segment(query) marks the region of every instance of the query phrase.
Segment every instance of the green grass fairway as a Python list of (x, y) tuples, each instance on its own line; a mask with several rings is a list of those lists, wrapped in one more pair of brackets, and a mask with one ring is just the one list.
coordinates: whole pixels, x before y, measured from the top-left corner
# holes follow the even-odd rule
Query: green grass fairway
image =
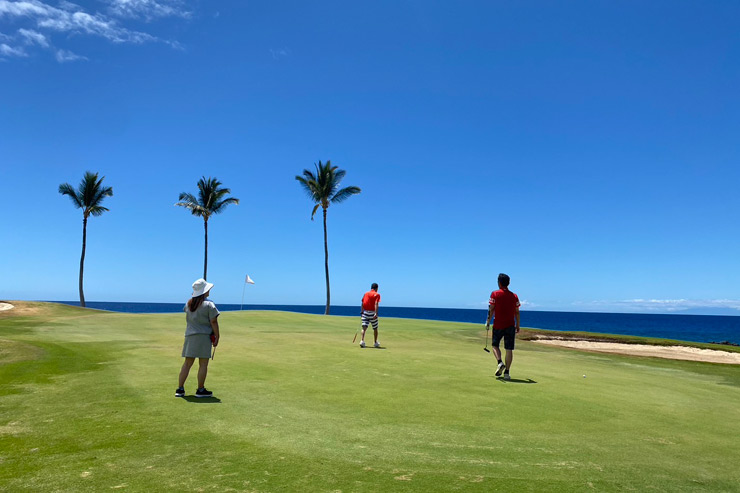
[(221, 317), (222, 340), (206, 381), (216, 399), (194, 399), (196, 363), (186, 386), (188, 398), (174, 398), (184, 331), (183, 314), (142, 315), (111, 313), (47, 304), (18, 303), (17, 309), (0, 313), (0, 490), (7, 491), (393, 491), (678, 491), (740, 491), (740, 367), (581, 352), (518, 341), (511, 383), (494, 378), (494, 358), (483, 351), (485, 332), (480, 325), (381, 318), (381, 351), (350, 344), (360, 318), (330, 317), (279, 312), (224, 312)]

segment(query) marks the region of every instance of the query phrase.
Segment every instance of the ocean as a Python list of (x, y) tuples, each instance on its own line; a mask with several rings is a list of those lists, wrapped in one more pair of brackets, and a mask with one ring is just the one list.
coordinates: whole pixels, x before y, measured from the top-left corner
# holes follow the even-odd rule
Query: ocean
[[(661, 314), (644, 314), (532, 311), (521, 311), (521, 326), (526, 327), (560, 331), (577, 331), (650, 337), (696, 342), (711, 342), (740, 344), (740, 316)], [(380, 317), (407, 318), (484, 324), (487, 311), (482, 309), (423, 308), (409, 307), (380, 307)], [(176, 313), (182, 311), (184, 303), (86, 302), (87, 307), (102, 310), (131, 313)], [(266, 310), (285, 311), (323, 315), (325, 306), (321, 305), (250, 305), (244, 305), (244, 310)], [(359, 306), (331, 306), (331, 316), (359, 316)], [(220, 311), (240, 311), (240, 304), (217, 304)], [(79, 302), (58, 301), (57, 303), (79, 306)]]

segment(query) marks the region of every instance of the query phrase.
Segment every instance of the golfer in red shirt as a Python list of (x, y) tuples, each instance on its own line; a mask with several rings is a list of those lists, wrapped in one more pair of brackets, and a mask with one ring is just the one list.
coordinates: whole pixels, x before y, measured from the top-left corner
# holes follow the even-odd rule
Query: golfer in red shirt
[[(515, 341), (515, 334), (520, 332), (520, 303), (517, 295), (509, 290), (510, 279), (508, 275), (501, 273), (498, 277), (499, 290), (492, 292), (490, 297), (488, 314), (486, 322), (486, 329), (490, 328), (489, 323), (493, 318), (492, 348), (498, 362), (496, 376), (501, 376), (502, 372), (504, 380), (510, 380), (509, 372), (512, 364)], [(501, 338), (503, 338), (506, 352), (505, 365), (502, 361), (501, 354), (499, 347)]]
[(371, 290), (365, 293), (362, 299), (361, 324), (362, 324), (362, 336), (360, 346), (364, 348), (366, 345), (364, 340), (366, 331), (369, 325), (372, 324), (374, 332), (374, 347), (379, 349), (380, 345), (378, 339), (378, 307), (380, 300), (380, 295), (377, 291), (379, 286), (376, 282), (371, 285)]

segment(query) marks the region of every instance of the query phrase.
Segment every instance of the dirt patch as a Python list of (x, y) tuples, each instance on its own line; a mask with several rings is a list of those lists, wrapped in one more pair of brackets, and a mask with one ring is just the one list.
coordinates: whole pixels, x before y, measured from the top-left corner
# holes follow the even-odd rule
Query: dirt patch
[(18, 422), (11, 422), (6, 425), (0, 427), (0, 436), (7, 435), (11, 435), (13, 436), (28, 432), (29, 428), (23, 425)]
[(740, 353), (683, 346), (668, 346), (633, 344), (585, 340), (574, 340), (559, 338), (538, 337), (531, 339), (532, 342), (588, 351), (612, 353), (683, 360), (740, 365)]
[[(49, 310), (50, 304), (46, 303), (38, 302), (14, 301), (4, 301), (0, 301), (0, 319), (4, 318), (26, 316), (32, 316), (39, 315)], [(9, 305), (10, 308), (1, 309), (2, 305)]]
[(38, 358), (43, 354), (43, 350), (33, 345), (21, 342), (4, 339), (0, 339), (0, 364), (5, 364), (34, 359)]

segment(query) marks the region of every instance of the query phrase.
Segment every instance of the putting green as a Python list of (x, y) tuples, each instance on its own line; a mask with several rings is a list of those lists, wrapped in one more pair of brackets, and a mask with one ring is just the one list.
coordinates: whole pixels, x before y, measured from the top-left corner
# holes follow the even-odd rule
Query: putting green
[(494, 378), (494, 359), (482, 350), (485, 330), (469, 324), (381, 318), (381, 349), (361, 349), (351, 343), (359, 319), (275, 312), (224, 312), (221, 318), (222, 340), (210, 367), (207, 385), (216, 399), (194, 399), (196, 364), (186, 385), (187, 398), (174, 398), (185, 321), (183, 314), (117, 314), (49, 304), (16, 303), (17, 309), (0, 313), (0, 489), (11, 491), (94, 491), (116, 489), (139, 491), (490, 491), (495, 487), (515, 491), (737, 491), (740, 480), (740, 419), (740, 367), (582, 352), (518, 341), (510, 383)]

